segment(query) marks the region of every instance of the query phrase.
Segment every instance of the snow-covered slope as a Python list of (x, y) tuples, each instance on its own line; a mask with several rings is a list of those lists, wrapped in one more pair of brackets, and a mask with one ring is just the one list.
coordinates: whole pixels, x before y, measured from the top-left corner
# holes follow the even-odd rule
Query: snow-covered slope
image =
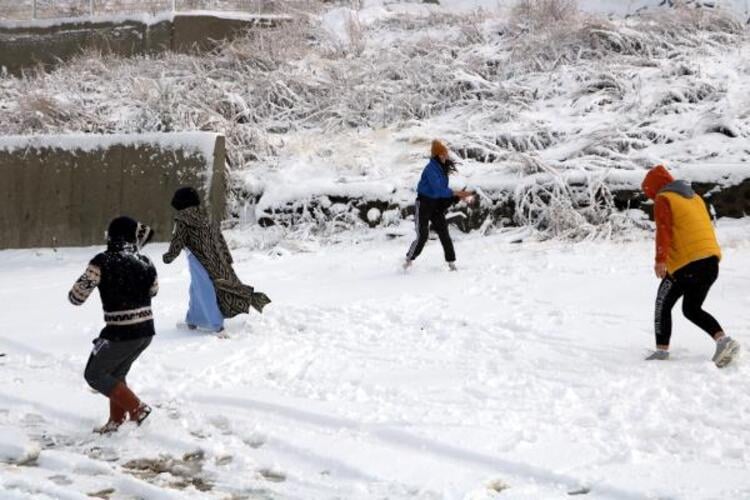
[[(284, 241), (271, 252), (235, 250), (239, 275), (275, 300), (263, 314), (229, 320), (227, 341), (175, 329), (187, 306), (188, 274), (183, 258), (171, 266), (158, 265), (162, 289), (154, 304), (158, 334), (127, 380), (156, 410), (142, 428), (127, 427), (115, 436), (99, 437), (89, 431), (106, 418), (106, 400), (88, 390), (81, 374), (93, 339), (102, 325), (98, 297), (78, 309), (66, 303), (66, 291), (96, 249), (0, 251), (0, 293), (4, 325), (0, 339), (0, 443), (0, 498), (22, 499), (79, 498), (111, 488), (110, 499), (140, 498), (388, 499), (565, 499), (569, 492), (591, 491), (584, 499), (640, 499), (707, 500), (750, 497), (750, 423), (750, 368), (744, 363), (719, 371), (711, 363), (712, 341), (680, 316), (676, 319), (672, 362), (650, 364), (641, 360), (652, 343), (652, 309), (657, 283), (651, 272), (652, 244), (648, 238), (629, 243), (514, 243), (519, 233), (462, 237), (457, 242), (459, 272), (450, 274), (441, 262), (440, 246), (433, 240), (408, 276), (395, 271), (411, 236), (388, 241), (382, 231), (349, 236), (333, 246), (319, 247)], [(750, 345), (747, 282), (750, 278), (749, 225), (723, 223), (719, 232), (725, 252), (721, 276), (705, 305), (742, 344)], [(37, 453), (36, 466), (5, 464)], [(247, 242), (247, 233), (230, 233), (230, 243)], [(164, 246), (153, 246), (147, 252), (157, 263)]]
[[(412, 202), (414, 186), (432, 138), (442, 136), (464, 159), (456, 185), (483, 188), (488, 193), (536, 182), (535, 174), (549, 172), (601, 180), (639, 177), (645, 168), (658, 162), (707, 168), (717, 180), (727, 174), (726, 165), (743, 165), (750, 156), (744, 144), (750, 132), (749, 65), (743, 55), (748, 46), (743, 23), (713, 9), (654, 9), (629, 18), (606, 19), (588, 14), (568, 14), (557, 20), (542, 13), (524, 17), (500, 7), (477, 13), (466, 3), (437, 6), (420, 2), (364, 2), (360, 10), (336, 8), (308, 22), (255, 33), (208, 57), (176, 55), (125, 61), (92, 54), (53, 72), (20, 78), (0, 77), (0, 133), (117, 132), (187, 130), (202, 129), (225, 133), (238, 201), (235, 213), (252, 222), (289, 202), (307, 205), (314, 200), (326, 205), (331, 197), (376, 199), (402, 207)], [(329, 222), (361, 221), (346, 208)], [(399, 223), (400, 215), (383, 221)]]

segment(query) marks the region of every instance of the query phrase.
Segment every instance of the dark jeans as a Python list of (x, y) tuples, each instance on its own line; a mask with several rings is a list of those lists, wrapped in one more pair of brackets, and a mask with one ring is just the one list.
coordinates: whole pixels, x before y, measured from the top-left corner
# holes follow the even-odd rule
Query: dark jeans
[(454, 248), (449, 232), (445, 214), (452, 201), (451, 199), (435, 199), (420, 196), (417, 200), (415, 206), (415, 222), (417, 235), (417, 239), (413, 242), (407, 254), (407, 259), (412, 260), (416, 259), (421, 253), (428, 239), (430, 226), (438, 235), (444, 251), (445, 260), (453, 263), (456, 259)]
[(114, 341), (101, 338), (94, 339), (94, 345), (85, 369), (84, 376), (86, 380), (91, 387), (107, 397), (119, 382), (124, 382), (132, 364), (151, 343), (152, 336), (130, 340)]
[(671, 311), (678, 299), (683, 298), (682, 310), (685, 317), (712, 336), (723, 330), (715, 318), (701, 308), (711, 287), (718, 277), (719, 267), (719, 260), (715, 257), (705, 259), (693, 262), (676, 271), (673, 276), (667, 276), (662, 282), (657, 293), (655, 313), (655, 332), (657, 345), (669, 345), (672, 327)]

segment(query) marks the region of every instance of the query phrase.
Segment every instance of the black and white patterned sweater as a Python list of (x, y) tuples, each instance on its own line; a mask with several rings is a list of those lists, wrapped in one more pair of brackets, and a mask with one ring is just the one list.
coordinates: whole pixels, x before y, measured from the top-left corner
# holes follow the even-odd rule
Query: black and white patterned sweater
[(75, 305), (83, 305), (95, 288), (99, 289), (106, 325), (99, 337), (114, 341), (129, 340), (155, 335), (151, 299), (158, 293), (158, 283), (156, 269), (148, 257), (140, 254), (134, 244), (119, 242), (110, 242), (106, 251), (95, 256), (90, 262), (84, 274), (79, 277), (68, 294), (70, 302)]

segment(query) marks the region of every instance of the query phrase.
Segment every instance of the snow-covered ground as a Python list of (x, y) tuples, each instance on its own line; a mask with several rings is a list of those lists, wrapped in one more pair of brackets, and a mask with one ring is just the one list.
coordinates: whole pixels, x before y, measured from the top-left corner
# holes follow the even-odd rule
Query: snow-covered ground
[[(750, 368), (743, 363), (718, 371), (711, 363), (712, 341), (677, 314), (672, 362), (648, 363), (641, 360), (652, 344), (652, 304), (657, 283), (651, 272), (652, 244), (647, 234), (625, 241), (579, 243), (518, 241), (523, 232), (457, 236), (460, 272), (450, 274), (443, 265), (439, 243), (431, 241), (409, 275), (397, 270), (412, 234), (403, 225), (405, 236), (392, 239), (383, 231), (342, 234), (337, 244), (284, 241), (266, 250), (248, 250), (251, 239), (260, 249), (264, 233), (230, 233), (240, 276), (275, 299), (265, 312), (229, 321), (227, 340), (175, 328), (185, 311), (189, 278), (185, 261), (164, 267), (159, 258), (164, 245), (146, 247), (158, 265), (162, 290), (154, 302), (158, 333), (151, 347), (134, 366), (128, 381), (156, 409), (141, 429), (128, 425), (115, 436), (97, 437), (90, 430), (106, 418), (106, 400), (88, 389), (81, 375), (93, 339), (101, 326), (100, 304), (96, 295), (80, 309), (67, 304), (66, 291), (97, 249), (0, 251), (0, 295), (4, 325), (0, 340), (0, 438), (0, 498), (83, 498), (94, 492), (114, 498), (481, 499), (552, 499), (589, 491), (583, 498), (644, 499), (687, 499), (750, 498)], [(707, 303), (730, 334), (749, 346), (750, 221), (721, 221), (719, 235), (725, 251), (721, 275)]]

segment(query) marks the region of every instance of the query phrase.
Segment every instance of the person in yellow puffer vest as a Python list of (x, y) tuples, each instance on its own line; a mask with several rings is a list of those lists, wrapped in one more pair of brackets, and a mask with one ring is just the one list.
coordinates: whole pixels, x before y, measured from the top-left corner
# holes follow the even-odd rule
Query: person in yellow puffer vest
[(669, 348), (672, 326), (671, 312), (678, 299), (683, 298), (683, 313), (686, 318), (708, 333), (716, 342), (716, 350), (712, 360), (720, 368), (729, 365), (739, 352), (740, 347), (738, 343), (726, 335), (716, 319), (702, 308), (710, 288), (718, 277), (719, 263), (722, 255), (708, 211), (702, 198), (694, 192), (690, 184), (684, 181), (676, 181), (664, 166), (658, 165), (648, 172), (642, 184), (642, 190), (647, 197), (655, 201), (654, 210), (656, 226), (656, 251), (655, 274), (662, 280), (656, 297), (655, 320), (656, 349), (646, 360), (665, 360), (669, 358)]

